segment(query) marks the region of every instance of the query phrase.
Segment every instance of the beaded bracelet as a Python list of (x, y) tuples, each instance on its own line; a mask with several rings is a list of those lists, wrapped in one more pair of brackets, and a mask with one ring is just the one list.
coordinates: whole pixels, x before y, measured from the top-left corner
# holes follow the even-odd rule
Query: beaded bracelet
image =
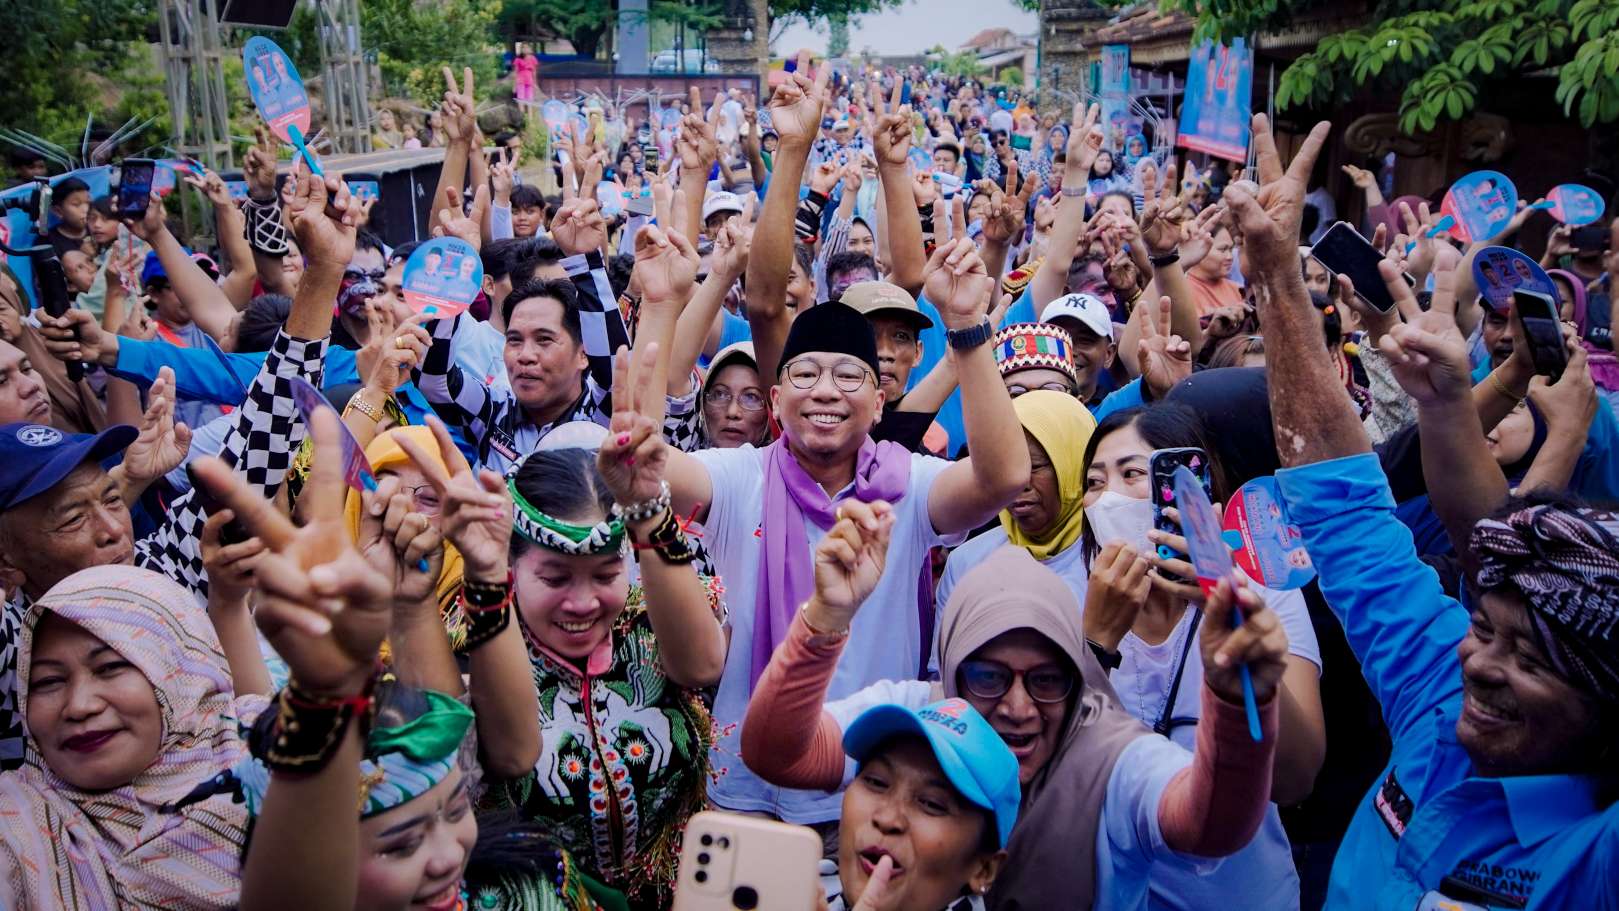
[(373, 672), (360, 693), (353, 696), (326, 699), (302, 691), (295, 681), (289, 681), (276, 697), (272, 723), (255, 727), (249, 742), (250, 749), (272, 771), (310, 774), (321, 770), (336, 752), (350, 723), (358, 719), (362, 739), (368, 735), (374, 714), (373, 696), (380, 673), (380, 664)]
[(667, 506), (658, 522), (642, 542), (632, 527), (627, 527), (635, 551), (652, 550), (666, 563), (673, 565), (686, 565), (696, 560), (696, 552), (683, 532), (681, 523)]
[(660, 481), (659, 492), (656, 496), (644, 501), (626, 506), (615, 506), (618, 514), (625, 523), (640, 522), (652, 518), (669, 509), (672, 501), (671, 489), (667, 480)]
[(506, 581), (499, 583), (487, 583), (464, 579), (458, 599), (461, 612), (465, 620), (465, 649), (469, 651), (495, 638), (509, 625), (513, 598), (513, 575), (509, 569)]

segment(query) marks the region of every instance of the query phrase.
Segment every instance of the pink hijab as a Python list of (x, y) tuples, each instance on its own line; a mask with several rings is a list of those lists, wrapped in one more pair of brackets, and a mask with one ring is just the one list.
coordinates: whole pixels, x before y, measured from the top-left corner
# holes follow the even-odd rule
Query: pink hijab
[(235, 697), (226, 659), (207, 614), (188, 591), (161, 575), (132, 566), (112, 565), (82, 570), (59, 583), (34, 605), (24, 623), (18, 654), (18, 704), (25, 726), (34, 634), (45, 612), (54, 612), (108, 643), (145, 675), (155, 691), (164, 721), (158, 758), (126, 786), (103, 792), (80, 791), (47, 767), (30, 732), (24, 767), (0, 777), (0, 817), (7, 821), (0, 838), (0, 907), (112, 910), (125, 908), (224, 909), (238, 905), (241, 854), (248, 818), (245, 806), (222, 794), (176, 811), (168, 808), (205, 781), (231, 768), (248, 753), (237, 722), (253, 720), (268, 704), (262, 696)]

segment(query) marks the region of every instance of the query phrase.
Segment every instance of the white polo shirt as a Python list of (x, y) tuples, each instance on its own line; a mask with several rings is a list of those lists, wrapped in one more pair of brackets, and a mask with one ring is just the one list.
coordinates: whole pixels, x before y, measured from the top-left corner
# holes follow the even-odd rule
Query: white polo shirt
[[(778, 788), (761, 781), (740, 760), (741, 730), (751, 692), (750, 673), (762, 529), (766, 450), (750, 446), (727, 449), (710, 449), (692, 453), (709, 471), (714, 497), (703, 525), (705, 543), (724, 583), (732, 635), (713, 715), (722, 732), (711, 757), (714, 770), (724, 772), (709, 788), (710, 798), (722, 808), (768, 814), (793, 823), (814, 823), (838, 819), (841, 799), (835, 794)], [(878, 681), (915, 679), (923, 656), (921, 620), (918, 610), (918, 577), (933, 545), (960, 543), (961, 535), (943, 536), (934, 531), (928, 512), (928, 494), (937, 476), (952, 463), (934, 457), (912, 454), (906, 494), (895, 506), (895, 520), (884, 575), (858, 614), (830, 685), (828, 700), (840, 699)], [(824, 537), (824, 531), (806, 517), (804, 530), (811, 549)]]

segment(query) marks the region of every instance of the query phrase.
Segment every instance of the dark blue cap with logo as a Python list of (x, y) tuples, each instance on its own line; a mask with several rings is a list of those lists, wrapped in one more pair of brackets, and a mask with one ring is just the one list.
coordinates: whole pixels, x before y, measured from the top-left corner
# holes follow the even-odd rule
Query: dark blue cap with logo
[(110, 427), (98, 434), (68, 434), (47, 425), (25, 423), (0, 424), (0, 510), (12, 508), (54, 487), (87, 460), (99, 462), (128, 448), (138, 435), (137, 429), (126, 424)]

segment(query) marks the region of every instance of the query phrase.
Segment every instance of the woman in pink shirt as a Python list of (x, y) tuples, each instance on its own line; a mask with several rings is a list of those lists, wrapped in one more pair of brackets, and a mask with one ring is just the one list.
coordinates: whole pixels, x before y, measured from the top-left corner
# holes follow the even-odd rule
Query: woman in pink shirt
[(519, 42), (516, 47), (516, 56), (513, 61), (513, 69), (515, 77), (515, 98), (520, 102), (531, 102), (535, 98), (539, 65), (538, 59), (527, 44)]

